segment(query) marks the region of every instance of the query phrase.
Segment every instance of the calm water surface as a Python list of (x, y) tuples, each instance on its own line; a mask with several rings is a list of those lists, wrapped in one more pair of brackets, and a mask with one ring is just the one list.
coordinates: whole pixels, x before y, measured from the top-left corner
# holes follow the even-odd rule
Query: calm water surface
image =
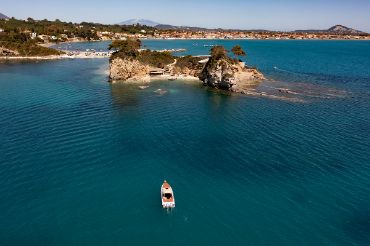
[[(207, 54), (209, 48), (205, 44), (222, 44), (229, 48), (239, 42), (247, 51), (249, 64), (260, 67), (269, 80), (255, 89), (277, 96), (276, 88), (283, 87), (297, 93), (298, 101), (290, 100), (293, 96), (281, 97), (230, 95), (205, 88), (194, 82), (154, 82), (145, 90), (138, 89), (137, 85), (108, 84), (106, 72), (108, 59), (58, 61), (0, 64), (0, 245), (157, 245), (165, 243), (172, 245), (370, 245), (370, 42), (340, 41), (144, 41), (145, 46), (152, 48), (187, 48), (186, 54)], [(171, 213), (161, 209), (159, 192), (162, 179), (167, 179), (174, 188), (177, 206)], [(69, 45), (70, 49), (105, 49), (107, 43), (81, 43)], [(158, 88), (168, 92), (162, 95), (155, 93)]]

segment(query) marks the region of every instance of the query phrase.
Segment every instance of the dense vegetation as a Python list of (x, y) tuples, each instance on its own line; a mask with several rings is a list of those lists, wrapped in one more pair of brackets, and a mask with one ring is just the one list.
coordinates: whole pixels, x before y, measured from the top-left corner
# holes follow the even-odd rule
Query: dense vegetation
[(5, 30), (3, 32), (10, 33), (35, 32), (35, 33), (45, 35), (54, 36), (58, 37), (62, 35), (67, 35), (68, 38), (74, 37), (85, 38), (91, 40), (95, 40), (99, 39), (96, 32), (101, 31), (117, 33), (124, 33), (135, 34), (139, 33), (143, 30), (149, 34), (153, 34), (155, 30), (153, 27), (144, 26), (138, 25), (127, 26), (121, 25), (107, 25), (96, 23), (83, 22), (81, 23), (63, 22), (57, 19), (55, 21), (43, 20), (36, 20), (29, 18), (26, 20), (20, 20), (12, 18), (8, 20), (0, 20), (0, 28)]
[(0, 41), (0, 48), (3, 47), (7, 49), (16, 51), (18, 52), (20, 56), (41, 56), (58, 55), (63, 54), (63, 52), (53, 49), (45, 47), (40, 46), (36, 44), (30, 42), (22, 43), (8, 42), (4, 42)]
[[(178, 56), (177, 60), (176, 64), (174, 68), (174, 72), (177, 73), (187, 74), (190, 71), (196, 71), (196, 73), (200, 73), (204, 66), (205, 65), (198, 62), (202, 60), (205, 58), (200, 57), (196, 57), (188, 55), (189, 56), (179, 57)], [(193, 74), (193, 76), (196, 76), (198, 74)]]
[[(217, 65), (219, 60), (221, 60), (225, 61), (230, 64), (235, 64), (239, 61), (236, 59), (232, 59), (232, 58), (228, 56), (228, 51), (222, 46), (214, 46), (211, 50), (210, 54), (211, 56), (207, 64), (208, 67), (211, 68)], [(234, 46), (233, 50), (235, 48)]]
[[(150, 34), (154, 33), (155, 29), (151, 27), (136, 25), (129, 26), (113, 25), (106, 25), (95, 23), (82, 22), (82, 23), (63, 22), (58, 19), (54, 21), (44, 20), (36, 20), (29, 18), (26, 20), (19, 20), (14, 18), (8, 19), (10, 20), (1, 19), (0, 22), (0, 47), (14, 51), (20, 55), (25, 56), (38, 56), (57, 55), (62, 53), (62, 52), (49, 48), (40, 46), (37, 44), (44, 43), (43, 39), (39, 38), (39, 35), (46, 35), (53, 38), (46, 38), (50, 42), (66, 41), (69, 38), (81, 38), (87, 40), (99, 40), (97, 32), (116, 33), (122, 33), (135, 34), (143, 32)], [(31, 34), (33, 35), (31, 39)]]
[(126, 40), (113, 41), (109, 48), (109, 49), (113, 49), (118, 50), (112, 55), (111, 59), (119, 58), (126, 59), (134, 59), (148, 65), (160, 68), (164, 68), (165, 66), (170, 64), (174, 62), (175, 57), (169, 52), (162, 52), (147, 50), (139, 50), (141, 46), (141, 40), (128, 39)]
[(30, 36), (23, 33), (14, 33), (8, 34), (4, 32), (0, 33), (0, 48), (3, 48), (15, 51), (21, 56), (39, 56), (58, 55), (63, 53), (63, 52), (53, 49), (45, 47), (43, 47), (37, 44), (37, 40), (31, 39)]
[(160, 68), (164, 68), (165, 66), (170, 64), (174, 62), (174, 56), (169, 52), (161, 52), (148, 50), (144, 50), (139, 53), (138, 60), (143, 63), (152, 66)]
[(114, 50), (119, 51), (114, 54), (119, 55), (124, 55), (131, 56), (135, 57), (137, 55), (138, 51), (141, 47), (142, 44), (140, 40), (138, 39), (128, 39), (124, 40), (116, 40), (112, 41), (108, 48), (110, 50)]
[[(142, 41), (133, 39), (123, 40), (113, 41), (109, 48), (112, 50), (116, 50), (111, 57), (111, 60), (118, 58), (124, 59), (137, 60), (144, 64), (146, 64), (154, 67), (163, 68), (177, 60), (173, 68), (174, 73), (181, 74), (188, 74), (193, 72), (192, 76), (200, 73), (204, 66), (204, 65), (198, 62), (205, 58), (191, 56), (177, 57), (168, 52), (162, 52), (147, 50), (140, 50)], [(228, 51), (222, 46), (215, 46), (210, 51), (210, 57), (207, 66), (213, 67), (220, 61), (230, 64), (237, 64), (239, 56), (245, 56), (246, 54), (244, 50), (239, 46), (233, 47), (232, 51), (237, 59), (234, 59), (228, 56)]]
[(231, 50), (234, 55), (237, 59), (238, 60), (240, 61), (239, 57), (242, 56), (246, 57), (245, 56), (247, 55), (245, 51), (244, 51), (240, 45), (237, 45), (233, 47), (232, 50)]

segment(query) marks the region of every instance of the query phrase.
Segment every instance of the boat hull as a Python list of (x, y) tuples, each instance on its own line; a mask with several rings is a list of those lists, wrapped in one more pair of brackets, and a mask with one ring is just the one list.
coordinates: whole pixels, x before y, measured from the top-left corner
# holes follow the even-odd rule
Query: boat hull
[(175, 200), (172, 188), (167, 182), (164, 182), (161, 187), (161, 193), (162, 207), (165, 208), (174, 208), (175, 206)]

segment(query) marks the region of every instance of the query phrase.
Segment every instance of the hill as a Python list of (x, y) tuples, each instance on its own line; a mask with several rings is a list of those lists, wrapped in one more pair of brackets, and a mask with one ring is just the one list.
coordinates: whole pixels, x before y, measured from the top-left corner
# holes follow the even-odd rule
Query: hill
[(341, 25), (335, 25), (335, 26), (328, 28), (330, 29), (322, 30), (317, 30), (313, 29), (309, 30), (297, 30), (293, 32), (300, 33), (326, 33), (330, 34), (349, 35), (362, 35), (367, 33), (360, 31)]
[(177, 26), (161, 24), (154, 27), (160, 30), (167, 30), (186, 31), (191, 31), (198, 32), (196, 31), (205, 32), (213, 32), (218, 31), (222, 32), (224, 31), (243, 32), (273, 32), (275, 31), (271, 31), (262, 29), (253, 29), (249, 30), (245, 29), (233, 29), (213, 28), (205, 28), (201, 27), (185, 26)]
[[(119, 25), (135, 25), (137, 24), (145, 26), (153, 27), (160, 30), (186, 31), (202, 32), (227, 31), (250, 32), (260, 32), (273, 33), (278, 31), (272, 31), (261, 29), (254, 29), (250, 30), (242, 29), (234, 29), (212, 28), (207, 28), (191, 26), (179, 26), (167, 24), (160, 24), (156, 22), (150, 20), (142, 19), (132, 19), (119, 23)], [(341, 25), (336, 25), (325, 30), (312, 29), (291, 31), (291, 33), (304, 33), (321, 34), (344, 35), (363, 35), (368, 33), (357, 30)]]
[(129, 19), (131, 20), (127, 20), (119, 23), (119, 25), (135, 25), (139, 24), (140, 25), (154, 27), (161, 24), (158, 23), (150, 20), (142, 19)]
[(199, 27), (181, 26), (177, 26), (165, 24), (160, 24), (155, 26), (155, 28), (162, 30), (174, 30), (181, 31), (185, 30), (192, 31), (211, 31), (211, 29), (203, 28)]
[(334, 26), (328, 29), (328, 31), (332, 33), (345, 34), (354, 34), (358, 35), (361, 34), (365, 34), (364, 32), (360, 31), (350, 28), (347, 27), (342, 25), (337, 25), (335, 26)]
[(0, 14), (0, 19), (8, 19), (10, 18), (5, 15), (1, 13)]

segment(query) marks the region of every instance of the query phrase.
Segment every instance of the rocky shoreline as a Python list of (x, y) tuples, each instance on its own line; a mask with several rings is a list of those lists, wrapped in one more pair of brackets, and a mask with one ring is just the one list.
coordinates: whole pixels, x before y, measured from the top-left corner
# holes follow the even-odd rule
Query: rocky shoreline
[(210, 57), (194, 57), (190, 56), (184, 57), (171, 57), (171, 62), (163, 66), (156, 66), (142, 61), (141, 53), (134, 56), (124, 55), (113, 55), (110, 60), (109, 73), (110, 83), (117, 83), (121, 82), (126, 83), (148, 83), (153, 80), (163, 79), (164, 80), (175, 80), (179, 79), (194, 80), (200, 81), (206, 86), (232, 92), (246, 93), (246, 91), (250, 86), (260, 82), (265, 79), (263, 74), (255, 68), (250, 68), (238, 59), (234, 59), (228, 56), (226, 50), (221, 46), (217, 46), (212, 48)]

